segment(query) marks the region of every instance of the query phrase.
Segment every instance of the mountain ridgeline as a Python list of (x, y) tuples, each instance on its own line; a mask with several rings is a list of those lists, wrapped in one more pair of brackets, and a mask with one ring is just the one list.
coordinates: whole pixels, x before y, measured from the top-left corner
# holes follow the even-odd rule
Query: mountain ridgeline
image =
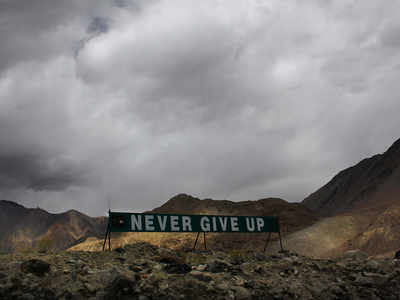
[(360, 249), (373, 256), (392, 256), (394, 252), (400, 249), (400, 138), (385, 152), (363, 160), (357, 164), (340, 172), (325, 185), (305, 199), (302, 203), (323, 218), (319, 222), (304, 230), (298, 232), (289, 237), (294, 249), (300, 245), (308, 245), (308, 250), (298, 248), (301, 252), (314, 253), (314, 256), (337, 256), (349, 249)]
[(291, 203), (279, 198), (268, 198), (252, 201), (243, 201), (235, 202), (227, 200), (200, 199), (186, 194), (179, 194), (172, 198), (163, 205), (150, 211), (154, 213), (166, 213), (189, 214), (221, 215), (254, 216), (279, 216), (281, 222), (288, 230), (293, 231), (306, 227), (316, 222), (318, 218), (315, 215), (312, 210), (299, 203)]
[(379, 154), (363, 160), (354, 166), (340, 172), (324, 186), (303, 200), (303, 204), (320, 215), (325, 216), (330, 216), (353, 211), (359, 209), (385, 209), (389, 206), (399, 204), (400, 190), (400, 138), (383, 154)]
[(92, 218), (77, 211), (73, 210), (58, 214), (53, 214), (39, 208), (28, 208), (13, 202), (4, 200), (0, 200), (0, 251), (8, 252), (17, 249), (37, 246), (40, 241), (46, 241), (48, 247), (55, 249), (66, 249), (84, 240), (90, 236), (99, 237), (103, 235), (105, 230), (107, 221), (105, 217)]

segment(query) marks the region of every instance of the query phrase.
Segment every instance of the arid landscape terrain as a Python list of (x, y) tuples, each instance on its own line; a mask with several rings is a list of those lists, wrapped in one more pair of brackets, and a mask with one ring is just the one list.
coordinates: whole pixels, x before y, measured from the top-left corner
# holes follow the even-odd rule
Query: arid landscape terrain
[(400, 249), (400, 139), (384, 153), (368, 158), (336, 175), (328, 183), (299, 203), (291, 203), (279, 198), (267, 198), (254, 201), (238, 201), (199, 199), (186, 194), (179, 194), (151, 212), (156, 213), (280, 216), (284, 248), (281, 252), (276, 235), (267, 251), (263, 251), (266, 236), (262, 234), (228, 233), (207, 233), (207, 250), (200, 241), (196, 251), (191, 250), (196, 233), (112, 233), (111, 243), (112, 251), (101, 252), (107, 217), (93, 218), (76, 211), (57, 214), (51, 214), (39, 208), (27, 208), (10, 201), (0, 201), (0, 231), (1, 235), (0, 276), (0, 299), (182, 299), (186, 298), (207, 299), (327, 299), (400, 299), (400, 259), (394, 259), (395, 252)]
[(94, 1), (0, 0), (0, 300), (187, 300), (293, 300), (297, 299), (348, 300), (400, 300), (400, 0), (281, 1), (277, 0), (98, 0)]
[(366, 254), (360, 251), (348, 251), (341, 259), (334, 260), (314, 259), (287, 251), (269, 255), (257, 250), (241, 251), (174, 251), (146, 243), (140, 242), (105, 252), (61, 251), (54, 253), (28, 253), (9, 255), (0, 255), (0, 298), (6, 300), (40, 299), (44, 300), (63, 299), (102, 299), (106, 300), (129, 299), (147, 300), (152, 299), (268, 299), (373, 299), (392, 300), (399, 299), (400, 279), (400, 260), (368, 258)]
[(106, 227), (107, 221), (105, 217), (92, 218), (74, 210), (59, 214), (52, 214), (40, 208), (26, 208), (21, 205), (10, 201), (0, 200), (0, 251), (6, 252), (18, 250), (22, 250), (26, 248), (33, 248), (41, 244), (46, 247), (60, 250), (68, 248), (75, 244), (80, 242), (91, 236), (100, 238), (104, 233)]
[[(384, 153), (366, 159), (334, 176), (328, 183), (299, 203), (290, 203), (282, 199), (274, 198), (267, 198), (254, 201), (244, 201), (234, 202), (226, 200), (199, 199), (186, 194), (179, 194), (151, 212), (158, 213), (239, 215), (268, 215), (280, 217), (284, 245), (286, 249), (317, 258), (340, 257), (346, 250), (359, 249), (371, 256), (391, 257), (400, 247), (400, 139)], [(48, 247), (60, 250), (65, 249), (91, 251), (101, 251), (107, 218), (92, 218), (76, 211), (70, 211), (60, 214), (51, 214), (39, 208), (27, 208), (9, 201), (0, 201), (0, 213), (1, 251), (11, 251), (42, 244)], [(190, 248), (193, 244), (196, 234), (150, 233), (112, 233), (112, 247), (120, 247), (126, 244), (142, 241), (158, 246), (173, 248)], [(208, 247), (216, 249), (262, 249), (266, 237), (261, 234), (207, 234)], [(274, 236), (275, 242), (270, 249), (274, 251), (279, 247)]]

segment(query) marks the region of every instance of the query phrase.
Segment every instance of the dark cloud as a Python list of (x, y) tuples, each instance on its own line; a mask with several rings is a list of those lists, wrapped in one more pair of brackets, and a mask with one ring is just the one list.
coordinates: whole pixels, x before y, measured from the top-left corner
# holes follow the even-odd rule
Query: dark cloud
[(61, 51), (65, 51), (68, 46), (70, 38), (67, 26), (70, 18), (75, 18), (75, 14), (78, 13), (79, 7), (75, 1), (67, 2), (56, 5), (54, 1), (31, 1), (30, 2), (18, 1), (0, 1), (0, 34), (2, 42), (2, 46), (0, 49), (0, 72), (6, 68), (13, 66), (15, 64), (34, 59), (41, 60), (45, 60), (54, 55), (59, 55)]
[(96, 16), (90, 21), (86, 30), (86, 35), (80, 40), (76, 42), (73, 48), (74, 48), (74, 57), (78, 56), (80, 51), (84, 48), (86, 43), (87, 43), (92, 39), (97, 37), (97, 36), (108, 32), (110, 28), (111, 24), (111, 20), (107, 18), (103, 17)]
[(238, 200), (277, 196), (298, 202), (324, 183), (338, 171), (368, 156), (384, 151), (398, 136), (400, 103), (397, 99), (400, 89), (397, 82), (399, 77), (398, 34), (399, 5), (397, 1), (378, 2), (374, 1), (351, 2), (310, 0), (297, 3), (246, 1), (129, 1), (104, 0), (100, 1), (0, 1), (0, 8), (0, 165), (0, 196), (57, 211), (69, 208), (81, 209), (92, 215), (105, 213), (109, 199), (115, 209), (151, 209), (177, 193), (184, 192), (198, 196)]
[(8, 1), (10, 0), (2, 0), (0, 3), (0, 34), (2, 46), (0, 49), (0, 72), (14, 65), (34, 60), (44, 62), (49, 59), (62, 55), (72, 55), (77, 42), (87, 37), (88, 34), (85, 29), (89, 30), (92, 29), (98, 32), (104, 32), (108, 27), (109, 23), (105, 15), (114, 9), (115, 4), (107, 0), (102, 0), (94, 2), (73, 0), (69, 1), (53, 1), (49, 0), (31, 1), (27, 2), (22, 0)]
[(85, 184), (84, 178), (81, 174), (77, 172), (78, 168), (77, 167), (73, 168), (71, 164), (67, 162), (57, 161), (50, 161), (46, 158), (35, 157), (31, 155), (12, 155), (8, 156), (0, 156), (0, 188), (4, 190), (16, 188), (21, 188), (30, 189), (38, 191), (43, 190), (62, 190), (74, 185), (80, 185)]
[(90, 34), (97, 34), (106, 33), (109, 29), (110, 25), (110, 21), (105, 18), (99, 17), (95, 17), (89, 24), (87, 31)]

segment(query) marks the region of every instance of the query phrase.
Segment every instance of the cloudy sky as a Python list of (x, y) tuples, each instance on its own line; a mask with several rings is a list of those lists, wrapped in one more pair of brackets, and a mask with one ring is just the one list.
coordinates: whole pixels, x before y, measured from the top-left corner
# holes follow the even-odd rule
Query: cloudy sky
[(290, 1), (272, 0), (167, 0), (86, 0), (53, 1), (0, 0), (0, 198), (16, 201), (30, 207), (39, 206), (54, 213), (74, 208), (92, 215), (104, 215), (110, 200), (112, 209), (141, 211), (159, 206), (175, 194), (183, 192), (202, 198), (241, 200), (281, 197), (289, 201), (300, 201), (325, 183), (339, 171), (368, 156), (382, 152), (400, 137), (400, 1), (340, 0), (325, 1), (313, 0)]

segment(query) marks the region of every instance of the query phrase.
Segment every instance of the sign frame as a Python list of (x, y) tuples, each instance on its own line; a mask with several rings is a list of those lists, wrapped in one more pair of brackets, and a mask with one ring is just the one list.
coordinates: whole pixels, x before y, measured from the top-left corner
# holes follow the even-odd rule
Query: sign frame
[(142, 232), (197, 233), (193, 249), (195, 250), (200, 233), (203, 233), (205, 250), (207, 249), (206, 242), (206, 233), (267, 233), (268, 235), (264, 248), (265, 251), (270, 241), (271, 233), (278, 233), (281, 250), (283, 250), (280, 221), (279, 216), (243, 216), (221, 215), (207, 215), (199, 214), (195, 215), (189, 214), (141, 213), (119, 212), (113, 212), (109, 209), (108, 223), (103, 245), (103, 252), (108, 239), (108, 247), (111, 251), (111, 232)]

